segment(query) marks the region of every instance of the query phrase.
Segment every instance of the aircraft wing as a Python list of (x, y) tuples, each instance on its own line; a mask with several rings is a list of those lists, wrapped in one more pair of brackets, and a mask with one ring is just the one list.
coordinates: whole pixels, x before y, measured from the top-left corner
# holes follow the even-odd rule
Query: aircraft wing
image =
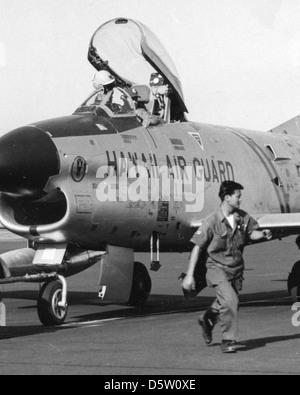
[(284, 214), (262, 214), (252, 216), (259, 222), (260, 228), (265, 229), (272, 229), (277, 228), (290, 230), (295, 229), (295, 234), (300, 233), (300, 213), (286, 213)]
[[(287, 213), (281, 214), (262, 214), (250, 215), (259, 222), (260, 229), (271, 229), (277, 237), (284, 237), (292, 235), (296, 235), (300, 234), (300, 213)], [(198, 229), (202, 221), (196, 221), (191, 224), (191, 228)]]

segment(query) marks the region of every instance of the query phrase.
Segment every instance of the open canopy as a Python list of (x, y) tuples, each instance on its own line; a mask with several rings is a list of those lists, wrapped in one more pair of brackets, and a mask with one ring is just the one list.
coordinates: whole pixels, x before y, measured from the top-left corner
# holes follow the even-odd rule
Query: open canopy
[(187, 110), (184, 100), (181, 84), (176, 67), (167, 52), (154, 34), (145, 26), (139, 22), (123, 18), (112, 20), (104, 24), (94, 33), (89, 46), (88, 58), (92, 65), (98, 70), (107, 70), (115, 76), (119, 85), (130, 87), (137, 84), (150, 85), (154, 74), (158, 73), (163, 77), (164, 81), (170, 88), (170, 97), (172, 104), (172, 112), (176, 114), (178, 119), (184, 118), (184, 114)]

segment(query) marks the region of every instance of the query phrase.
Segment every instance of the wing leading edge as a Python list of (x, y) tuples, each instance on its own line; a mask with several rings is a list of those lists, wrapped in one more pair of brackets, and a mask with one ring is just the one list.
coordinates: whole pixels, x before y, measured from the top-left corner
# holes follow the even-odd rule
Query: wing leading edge
[[(286, 213), (284, 214), (260, 214), (252, 215), (253, 218), (257, 220), (260, 229), (271, 229), (274, 233), (274, 237), (277, 238), (285, 237), (293, 235), (300, 235), (300, 213)], [(202, 221), (196, 221), (191, 224), (192, 229), (198, 229)]]
[(287, 230), (289, 234), (300, 234), (300, 213), (289, 213), (287, 214), (268, 214), (254, 215), (253, 217), (257, 220), (259, 224), (261, 229), (278, 229)]

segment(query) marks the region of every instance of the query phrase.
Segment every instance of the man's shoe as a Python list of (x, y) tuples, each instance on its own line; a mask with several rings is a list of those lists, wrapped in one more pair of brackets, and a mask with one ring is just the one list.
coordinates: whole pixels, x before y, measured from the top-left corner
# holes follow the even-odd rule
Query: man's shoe
[(237, 352), (235, 347), (236, 343), (235, 341), (223, 341), (221, 347), (222, 352), (226, 354), (232, 354)]
[(203, 336), (204, 339), (206, 344), (209, 345), (211, 344), (213, 340), (212, 336), (213, 326), (209, 323), (204, 314), (203, 316), (198, 319), (199, 326), (202, 328)]

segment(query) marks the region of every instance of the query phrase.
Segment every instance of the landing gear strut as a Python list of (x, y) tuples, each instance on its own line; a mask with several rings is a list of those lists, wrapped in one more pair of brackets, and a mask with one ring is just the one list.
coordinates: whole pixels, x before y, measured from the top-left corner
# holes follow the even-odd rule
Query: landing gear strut
[(66, 297), (67, 297), (67, 291), (66, 280), (62, 276), (58, 276), (59, 281), (54, 281), (45, 283), (41, 289), (38, 299), (37, 309), (39, 318), (41, 322), (44, 326), (54, 326), (61, 325), (64, 323), (67, 316), (68, 308)]

